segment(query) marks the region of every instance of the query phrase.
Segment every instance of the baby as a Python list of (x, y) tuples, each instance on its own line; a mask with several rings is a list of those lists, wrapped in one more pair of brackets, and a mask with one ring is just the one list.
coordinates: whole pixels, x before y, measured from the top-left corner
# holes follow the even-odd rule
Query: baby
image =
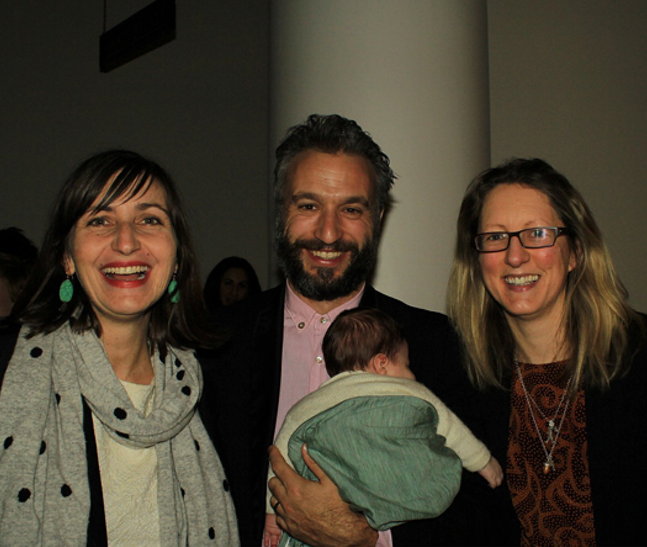
[[(323, 352), (330, 379), (291, 408), (275, 441), (277, 447), (299, 474), (311, 480), (316, 479), (304, 462), (299, 450), (305, 442), (312, 456), (338, 487), (342, 498), (356, 510), (362, 512), (375, 530), (385, 530), (409, 520), (436, 517), (449, 507), (460, 487), (461, 465), (470, 471), (479, 472), (493, 489), (501, 484), (503, 476), (501, 466), (488, 450), (450, 410), (426, 387), (417, 382), (409, 367), (408, 345), (397, 323), (388, 315), (378, 310), (359, 308), (342, 312), (331, 325), (323, 340)], [(279, 530), (269, 499), (271, 495), (268, 490), (266, 523), (263, 542), (266, 547), (290, 545), (304, 545)]]

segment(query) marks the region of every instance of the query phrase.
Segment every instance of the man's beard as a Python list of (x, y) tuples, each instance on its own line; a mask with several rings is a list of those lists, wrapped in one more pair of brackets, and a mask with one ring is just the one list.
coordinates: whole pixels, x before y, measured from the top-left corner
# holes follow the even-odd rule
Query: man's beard
[[(374, 231), (371, 238), (366, 241), (362, 249), (355, 243), (339, 241), (331, 245), (327, 245), (321, 241), (316, 239), (309, 240), (301, 239), (291, 242), (285, 232), (284, 226), (279, 226), (276, 244), (277, 253), (280, 266), (296, 291), (306, 298), (317, 301), (330, 301), (347, 296), (357, 290), (365, 281), (376, 263), (379, 240), (379, 228)], [(318, 267), (313, 274), (305, 271), (301, 251), (305, 249), (312, 251), (351, 252), (350, 260), (345, 270), (338, 276), (336, 268)]]

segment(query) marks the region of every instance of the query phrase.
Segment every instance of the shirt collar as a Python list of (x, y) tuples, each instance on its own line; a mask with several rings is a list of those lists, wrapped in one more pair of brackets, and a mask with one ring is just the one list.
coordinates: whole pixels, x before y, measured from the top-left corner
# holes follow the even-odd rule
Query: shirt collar
[(299, 296), (292, 288), (290, 284), (286, 280), (286, 291), (285, 306), (286, 316), (289, 316), (301, 330), (311, 324), (316, 318), (321, 318), (321, 322), (333, 321), (342, 311), (358, 307), (363, 295), (366, 286), (365, 283), (354, 297), (335, 308), (328, 313), (323, 315), (318, 313), (303, 300)]

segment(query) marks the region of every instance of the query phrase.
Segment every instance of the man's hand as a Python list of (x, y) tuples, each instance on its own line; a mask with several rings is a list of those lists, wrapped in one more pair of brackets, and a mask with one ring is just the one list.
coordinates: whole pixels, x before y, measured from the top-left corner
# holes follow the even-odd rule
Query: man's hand
[(292, 536), (315, 547), (375, 547), (379, 534), (369, 526), (365, 518), (359, 513), (354, 512), (341, 498), (336, 486), (309, 455), (304, 444), (301, 451), (305, 462), (319, 481), (310, 481), (297, 474), (285, 461), (276, 447), (270, 447), (269, 453), (271, 465), (276, 476), (270, 480), (269, 487), (272, 494), (271, 504), (274, 508), (278, 525)]

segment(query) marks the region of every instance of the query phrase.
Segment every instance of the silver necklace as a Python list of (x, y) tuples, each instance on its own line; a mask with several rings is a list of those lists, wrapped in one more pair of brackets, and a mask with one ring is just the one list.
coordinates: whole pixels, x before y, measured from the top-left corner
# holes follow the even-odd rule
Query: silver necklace
[[(514, 355), (514, 362), (523, 392), (529, 409), (530, 415), (542, 447), (546, 459), (543, 465), (543, 473), (548, 474), (551, 470), (555, 470), (553, 457), (553, 453), (559, 437), (570, 402), (566, 397), (572, 378), (569, 379), (561, 398), (557, 410), (552, 418), (547, 417), (529, 393), (525, 385), (516, 355)], [(548, 433), (545, 442), (542, 436), (533, 408), (533, 404), (542, 417), (546, 421)], [(556, 421), (563, 403), (564, 407), (558, 426)], [(549, 451), (547, 447), (548, 443), (552, 443)]]

